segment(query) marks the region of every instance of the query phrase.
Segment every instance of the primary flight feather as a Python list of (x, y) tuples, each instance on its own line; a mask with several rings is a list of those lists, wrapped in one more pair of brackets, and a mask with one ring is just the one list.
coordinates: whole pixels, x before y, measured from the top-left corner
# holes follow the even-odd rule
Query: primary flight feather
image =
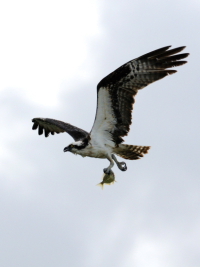
[(188, 62), (181, 60), (188, 56), (188, 53), (176, 54), (183, 50), (185, 46), (173, 49), (168, 49), (172, 46), (167, 46), (141, 56), (128, 62), (120, 67), (100, 81), (97, 87), (97, 104), (96, 115), (92, 129), (89, 133), (68, 123), (53, 119), (45, 118), (35, 118), (32, 120), (33, 124), (33, 130), (38, 129), (38, 134), (42, 136), (43, 132), (46, 138), (50, 134), (66, 132), (76, 141), (64, 148), (64, 152), (69, 152), (80, 155), (84, 157), (106, 158), (110, 161), (110, 165), (104, 169), (104, 173), (108, 174), (112, 173), (112, 168), (115, 162), (120, 170), (125, 171), (127, 167), (125, 162), (118, 162), (115, 154), (125, 159), (133, 160), (141, 158), (144, 154), (148, 153), (150, 146), (140, 146), (123, 144), (123, 137), (128, 134), (132, 120), (132, 111), (135, 100), (134, 98), (139, 90), (156, 81), (176, 72), (168, 68), (180, 66)]

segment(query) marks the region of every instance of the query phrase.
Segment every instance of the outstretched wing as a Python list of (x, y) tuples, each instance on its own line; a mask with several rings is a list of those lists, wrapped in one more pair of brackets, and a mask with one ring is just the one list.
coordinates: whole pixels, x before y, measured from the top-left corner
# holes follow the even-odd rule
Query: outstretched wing
[(156, 81), (176, 72), (176, 70), (171, 70), (167, 68), (176, 67), (184, 64), (188, 62), (180, 60), (190, 55), (187, 53), (175, 55), (184, 49), (185, 46), (169, 50), (170, 46), (167, 46), (151, 52), (128, 62), (120, 67), (100, 81), (97, 87), (97, 107), (95, 120), (90, 134), (92, 139), (101, 141), (99, 142), (110, 141), (116, 144), (123, 142), (122, 137), (126, 135), (129, 131), (132, 120), (132, 113), (133, 105), (135, 101), (134, 98), (138, 91), (139, 90)]
[(59, 133), (66, 132), (70, 135), (71, 135), (74, 140), (76, 141), (81, 140), (87, 137), (89, 134), (85, 131), (70, 124), (57, 120), (46, 118), (35, 118), (31, 121), (34, 123), (32, 129), (35, 130), (38, 128), (38, 134), (41, 135), (44, 133), (45, 137), (48, 137), (50, 133), (53, 135), (55, 134), (53, 133)]

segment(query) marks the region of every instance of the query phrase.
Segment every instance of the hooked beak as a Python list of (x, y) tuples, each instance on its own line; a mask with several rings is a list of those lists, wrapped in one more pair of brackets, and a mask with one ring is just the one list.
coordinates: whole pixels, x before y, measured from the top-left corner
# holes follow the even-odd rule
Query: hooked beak
[(69, 147), (65, 147), (63, 151), (66, 152), (70, 151), (70, 148)]

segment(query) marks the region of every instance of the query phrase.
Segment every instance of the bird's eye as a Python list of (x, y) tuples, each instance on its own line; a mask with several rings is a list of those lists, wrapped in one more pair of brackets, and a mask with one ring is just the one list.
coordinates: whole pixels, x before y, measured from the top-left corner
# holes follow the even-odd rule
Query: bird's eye
[(72, 149), (74, 146), (72, 143), (71, 145)]

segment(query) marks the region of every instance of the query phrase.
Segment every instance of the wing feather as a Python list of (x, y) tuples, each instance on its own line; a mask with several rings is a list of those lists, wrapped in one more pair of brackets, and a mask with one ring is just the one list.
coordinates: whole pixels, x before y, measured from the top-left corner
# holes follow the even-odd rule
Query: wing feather
[(66, 132), (71, 135), (74, 140), (77, 141), (81, 140), (87, 137), (89, 134), (85, 131), (79, 128), (67, 123), (57, 120), (46, 118), (35, 118), (31, 121), (33, 122), (33, 126), (32, 129), (34, 130), (38, 129), (38, 134), (41, 135), (44, 133), (45, 137), (48, 137), (51, 132), (52, 136), (55, 133), (59, 134), (60, 133)]
[(108, 140), (117, 144), (123, 142), (122, 137), (126, 135), (129, 131), (132, 120), (132, 111), (135, 100), (134, 98), (138, 91), (139, 90), (156, 81), (165, 77), (166, 76), (177, 72), (176, 70), (172, 70), (167, 68), (176, 67), (184, 64), (188, 62), (179, 60), (186, 58), (189, 54), (187, 53), (175, 55), (183, 50), (186, 47), (184, 46), (169, 50), (170, 46), (167, 46), (148, 53), (128, 62), (120, 67), (100, 81), (97, 87), (97, 107), (95, 120), (90, 134), (93, 139), (100, 139), (104, 142)]

